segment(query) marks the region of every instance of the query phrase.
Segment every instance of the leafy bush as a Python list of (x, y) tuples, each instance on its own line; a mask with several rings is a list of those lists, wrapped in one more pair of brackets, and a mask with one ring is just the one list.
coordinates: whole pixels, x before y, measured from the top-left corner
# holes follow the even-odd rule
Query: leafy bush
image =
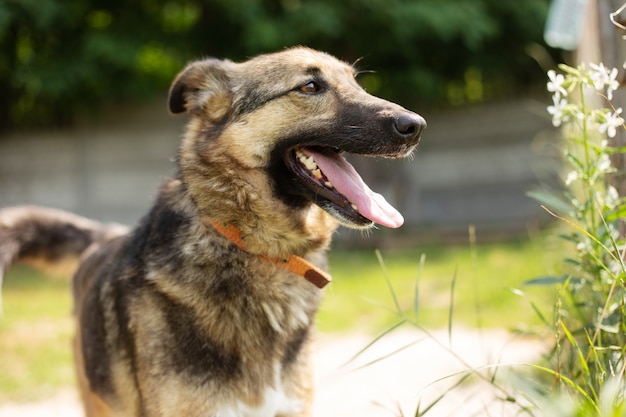
[(566, 179), (567, 191), (562, 195), (532, 193), (569, 227), (562, 237), (572, 244), (571, 256), (565, 259), (570, 269), (567, 275), (541, 280), (560, 284), (553, 331), (556, 342), (550, 358), (550, 368), (542, 368), (553, 378), (552, 385), (573, 401), (552, 402), (550, 408), (561, 404), (559, 416), (625, 416), (624, 389), (626, 334), (625, 242), (623, 231), (623, 220), (626, 213), (625, 199), (619, 195), (610, 180), (615, 170), (611, 164), (611, 156), (626, 149), (610, 146), (608, 139), (614, 138), (624, 123), (620, 108), (615, 109), (611, 104), (612, 95), (619, 85), (616, 80), (618, 69), (606, 69), (602, 64), (589, 64), (575, 68), (561, 65), (562, 73), (549, 72), (548, 90), (553, 93), (553, 105), (547, 107), (555, 126), (563, 126), (564, 135), (563, 150), (571, 170)]
[(187, 61), (209, 55), (240, 60), (256, 54), (301, 44), (328, 51), (348, 61), (364, 58), (358, 66), (365, 70), (375, 69), (377, 73), (363, 73), (362, 83), (369, 91), (412, 106), (431, 103), (462, 103), (482, 100), (526, 90), (529, 84), (540, 79), (542, 74), (525, 49), (530, 43), (542, 43), (542, 24), (547, 12), (548, 0), (503, 1), (497, 0), (211, 0), (157, 1), (88, 0), (74, 1), (47, 0), (4, 0), (0, 4), (0, 107), (9, 111), (0, 112), (0, 127), (68, 124), (79, 110), (96, 106), (104, 101), (136, 99), (165, 93), (173, 76)]

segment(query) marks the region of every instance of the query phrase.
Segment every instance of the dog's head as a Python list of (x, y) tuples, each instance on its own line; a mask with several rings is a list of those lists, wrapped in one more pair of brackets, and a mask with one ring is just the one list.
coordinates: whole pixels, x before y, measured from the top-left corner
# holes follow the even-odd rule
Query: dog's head
[(403, 221), (402, 216), (381, 196), (370, 189), (342, 155), (347, 153), (394, 158), (407, 156), (414, 150), (426, 125), (422, 117), (395, 104), (370, 95), (361, 88), (355, 79), (356, 72), (354, 68), (326, 54), (305, 48), (295, 48), (272, 54), (262, 55), (242, 63), (211, 59), (192, 63), (179, 74), (170, 89), (169, 108), (172, 113), (188, 112), (193, 116), (189, 130), (203, 139), (194, 144), (194, 151), (200, 155), (221, 153), (235, 161), (242, 170), (261, 170), (269, 176), (274, 197), (293, 209), (301, 209), (316, 204), (346, 226), (356, 228), (370, 227), (375, 223), (390, 227), (399, 227)]

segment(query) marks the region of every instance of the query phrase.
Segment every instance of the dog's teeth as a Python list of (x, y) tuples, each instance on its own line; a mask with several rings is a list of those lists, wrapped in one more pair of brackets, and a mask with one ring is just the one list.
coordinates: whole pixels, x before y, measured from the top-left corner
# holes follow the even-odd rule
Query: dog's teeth
[(324, 184), (327, 188), (332, 189), (334, 188), (333, 184), (329, 181), (326, 181)]
[(358, 208), (356, 204), (351, 204), (351, 206), (354, 210), (358, 212)]
[[(302, 151), (296, 150), (295, 154), (300, 163), (310, 172), (313, 177), (319, 180), (323, 179), (323, 175), (321, 171), (315, 161), (313, 157), (305, 155)], [(328, 188), (333, 188), (332, 183)]]
[(312, 157), (307, 157), (303, 162), (301, 159), (301, 161), (308, 170), (313, 171), (317, 169), (318, 167)]

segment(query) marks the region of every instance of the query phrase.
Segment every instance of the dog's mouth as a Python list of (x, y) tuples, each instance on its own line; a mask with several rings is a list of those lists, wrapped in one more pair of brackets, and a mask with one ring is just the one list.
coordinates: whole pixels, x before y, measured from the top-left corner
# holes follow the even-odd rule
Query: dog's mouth
[(352, 165), (342, 156), (342, 152), (337, 149), (322, 147), (298, 147), (290, 150), (283, 156), (287, 167), (306, 188), (313, 192), (315, 198), (314, 202), (342, 222), (352, 227), (361, 228), (370, 227), (375, 223), (392, 228), (400, 227), (405, 222), (401, 214), (379, 194), (370, 189)]

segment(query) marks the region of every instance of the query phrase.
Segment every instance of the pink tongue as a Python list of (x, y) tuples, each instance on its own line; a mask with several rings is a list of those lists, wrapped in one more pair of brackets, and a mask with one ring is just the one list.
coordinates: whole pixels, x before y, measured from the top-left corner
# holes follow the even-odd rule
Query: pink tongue
[(387, 202), (383, 196), (371, 190), (363, 180), (351, 164), (338, 154), (330, 156), (304, 149), (303, 153), (313, 158), (318, 166), (337, 191), (346, 197), (349, 201), (357, 206), (360, 214), (378, 224), (392, 228), (398, 228), (403, 224), (404, 220), (401, 214), (392, 206)]

